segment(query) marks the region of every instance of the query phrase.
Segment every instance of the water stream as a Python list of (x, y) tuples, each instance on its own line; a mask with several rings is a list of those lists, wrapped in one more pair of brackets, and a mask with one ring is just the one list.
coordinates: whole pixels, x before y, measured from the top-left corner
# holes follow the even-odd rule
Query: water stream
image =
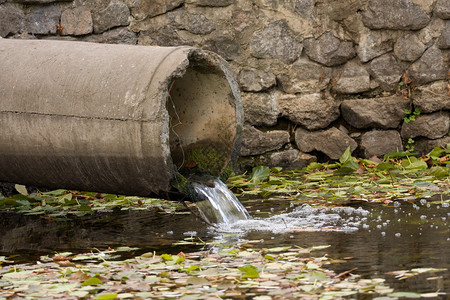
[(251, 219), (249, 213), (236, 197), (220, 179), (213, 180), (213, 185), (209, 186), (198, 183), (194, 183), (195, 190), (207, 199), (203, 201), (197, 202), (197, 206), (202, 217), (212, 224), (221, 224), (230, 225), (238, 221)]

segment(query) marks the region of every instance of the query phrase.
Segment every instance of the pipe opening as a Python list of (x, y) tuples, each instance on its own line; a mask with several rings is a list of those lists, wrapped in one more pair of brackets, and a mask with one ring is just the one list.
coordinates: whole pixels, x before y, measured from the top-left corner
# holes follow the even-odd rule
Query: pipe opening
[(230, 160), (236, 136), (236, 115), (232, 91), (226, 77), (214, 68), (190, 64), (183, 77), (173, 80), (166, 106), (169, 113), (170, 125), (170, 147), (172, 160), (179, 172), (184, 175), (203, 174), (218, 176), (223, 172)]

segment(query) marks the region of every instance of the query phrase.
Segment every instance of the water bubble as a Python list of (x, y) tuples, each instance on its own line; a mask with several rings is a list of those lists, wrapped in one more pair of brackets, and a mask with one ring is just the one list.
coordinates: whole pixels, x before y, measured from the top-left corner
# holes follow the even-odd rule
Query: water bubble
[(381, 236), (385, 237), (384, 236), (387, 234), (385, 232), (381, 232)]
[(264, 243), (264, 239), (260, 239), (260, 243)]
[(362, 227), (365, 229), (367, 229), (371, 227), (367, 224), (363, 224)]
[(432, 206), (429, 204), (426, 205), (428, 209), (429, 208)]
[(441, 217), (442, 221), (446, 221), (446, 217)]
[(390, 223), (390, 220), (386, 220), (386, 223)]
[(420, 218), (421, 219), (423, 220), (427, 218), (427, 216), (425, 215), (421, 215)]
[(387, 222), (383, 222), (382, 224), (383, 226), (387, 226)]
[(425, 199), (420, 199), (420, 202), (423, 206), (426, 202), (427, 204), (427, 200)]
[(173, 231), (167, 231), (167, 234), (172, 235), (173, 233)]
[(398, 201), (394, 201), (393, 205), (395, 206), (393, 207), (398, 207), (402, 204)]
[(183, 235), (188, 236), (196, 236), (197, 234), (197, 232), (195, 231), (186, 231), (188, 232), (184, 232)]
[(375, 226), (379, 229), (381, 229), (383, 227), (380, 225)]
[(275, 239), (276, 238), (272, 236), (271, 238), (270, 236), (271, 240)]
[(442, 207), (448, 208), (450, 205), (450, 203), (446, 202), (444, 203), (442, 203)]
[(271, 209), (270, 207), (270, 211), (273, 212), (274, 210), (273, 206)]
[(294, 205), (291, 201), (290, 206), (291, 209), (292, 207), (293, 209)]
[(400, 237), (401, 235), (401, 233), (395, 233), (395, 237)]
[(440, 209), (440, 206), (438, 205), (437, 204), (436, 209)]
[(394, 209), (394, 213), (397, 214), (398, 212), (398, 210), (396, 209)]
[(288, 238), (293, 239), (295, 237), (292, 235)]
[(257, 209), (256, 212), (259, 213), (260, 211), (261, 210)]

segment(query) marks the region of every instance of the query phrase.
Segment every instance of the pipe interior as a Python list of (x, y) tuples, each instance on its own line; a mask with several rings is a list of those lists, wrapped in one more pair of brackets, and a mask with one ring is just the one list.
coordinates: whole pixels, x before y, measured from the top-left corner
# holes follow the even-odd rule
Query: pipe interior
[(167, 107), (170, 118), (170, 146), (172, 159), (180, 173), (206, 173), (219, 176), (228, 163), (233, 148), (236, 132), (236, 113), (233, 105), (234, 101), (232, 92), (228, 82), (224, 75), (198, 66), (190, 66), (183, 77), (175, 79), (169, 92)]

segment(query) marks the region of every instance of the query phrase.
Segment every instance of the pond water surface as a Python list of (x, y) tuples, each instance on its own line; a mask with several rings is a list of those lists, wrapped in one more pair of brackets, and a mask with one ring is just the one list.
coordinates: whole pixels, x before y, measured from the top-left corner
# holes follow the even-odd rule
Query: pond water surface
[[(254, 219), (239, 222), (231, 226), (214, 228), (205, 224), (186, 211), (179, 214), (171, 215), (153, 211), (121, 211), (97, 213), (87, 217), (70, 218), (65, 221), (57, 221), (37, 216), (30, 216), (8, 213), (2, 213), (0, 217), (0, 255), (11, 257), (17, 262), (36, 261), (40, 255), (62, 251), (81, 252), (95, 248), (102, 249), (120, 246), (139, 247), (135, 254), (151, 251), (176, 254), (180, 251), (188, 252), (198, 250), (201, 246), (188, 245), (184, 246), (173, 246), (174, 242), (191, 238), (199, 238), (205, 242), (225, 240), (232, 244), (238, 240), (252, 240), (254, 248), (290, 246), (308, 247), (322, 245), (331, 245), (316, 255), (327, 255), (343, 262), (330, 265), (331, 269), (340, 272), (356, 268), (353, 272), (367, 278), (385, 278), (391, 286), (402, 291), (431, 292), (441, 291), (450, 294), (450, 233), (449, 225), (450, 211), (448, 203), (429, 205), (426, 200), (417, 200), (413, 203), (400, 200), (387, 205), (358, 203), (358, 205), (341, 208), (316, 208), (306, 205), (294, 207), (287, 201), (274, 201), (248, 200), (243, 202)], [(409, 270), (416, 268), (447, 268), (445, 272), (428, 273), (404, 280), (400, 280), (386, 273), (401, 270)]]

